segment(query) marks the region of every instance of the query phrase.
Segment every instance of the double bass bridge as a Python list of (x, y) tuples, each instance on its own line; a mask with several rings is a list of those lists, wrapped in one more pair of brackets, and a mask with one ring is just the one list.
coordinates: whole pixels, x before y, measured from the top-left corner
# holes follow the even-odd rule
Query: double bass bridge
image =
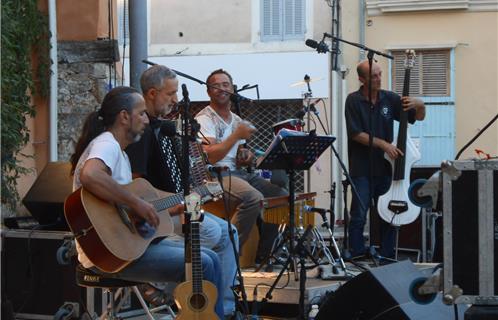
[(391, 200), (388, 205), (388, 209), (396, 214), (400, 214), (406, 212), (408, 209), (408, 204), (406, 201), (398, 200)]

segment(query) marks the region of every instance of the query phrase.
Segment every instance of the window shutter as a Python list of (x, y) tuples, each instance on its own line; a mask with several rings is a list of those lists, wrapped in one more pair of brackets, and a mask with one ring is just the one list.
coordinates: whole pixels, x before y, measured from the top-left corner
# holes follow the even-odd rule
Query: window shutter
[(305, 31), (305, 0), (261, 0), (261, 7), (261, 40), (264, 41), (298, 39), (304, 39)]
[(304, 5), (304, 0), (284, 0), (284, 30), (283, 39), (304, 39), (304, 18), (305, 14)]
[(424, 96), (449, 96), (449, 51), (445, 50), (440, 51), (432, 51), (424, 55), (422, 63), (423, 65), (423, 88)]
[[(416, 51), (415, 65), (411, 71), (410, 84), (410, 96), (449, 96), (449, 50), (424, 50)], [(394, 58), (392, 73), (392, 79), (393, 89), (398, 95), (402, 93), (405, 70), (404, 65), (405, 55), (404, 51), (392, 51)]]
[(263, 0), (262, 11), (262, 40), (270, 40), (281, 39), (282, 29), (282, 18), (281, 20), (282, 12), (282, 7), (281, 0)]

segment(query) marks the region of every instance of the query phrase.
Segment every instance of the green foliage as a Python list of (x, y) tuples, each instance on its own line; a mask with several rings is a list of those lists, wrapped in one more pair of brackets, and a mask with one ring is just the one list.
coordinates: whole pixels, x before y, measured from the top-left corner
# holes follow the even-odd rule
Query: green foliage
[[(26, 125), (26, 118), (35, 116), (35, 109), (31, 101), (31, 94), (46, 95), (48, 86), (49, 63), (48, 50), (48, 28), (47, 17), (38, 10), (36, 0), (3, 0), (1, 4), (1, 69), (2, 73), (1, 80), (1, 172), (1, 201), (12, 209), (16, 208), (19, 198), (16, 187), (18, 178), (22, 175), (28, 173), (29, 169), (20, 166), (19, 156), (23, 157), (21, 150), (29, 140), (29, 131)], [(38, 57), (38, 65), (35, 72), (32, 66), (32, 54)]]

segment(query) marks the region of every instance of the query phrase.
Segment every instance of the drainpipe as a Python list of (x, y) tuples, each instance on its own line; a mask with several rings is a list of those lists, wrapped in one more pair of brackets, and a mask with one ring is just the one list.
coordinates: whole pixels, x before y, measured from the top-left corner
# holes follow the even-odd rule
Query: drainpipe
[(136, 89), (141, 91), (140, 84), (140, 77), (147, 67), (141, 60), (148, 58), (147, 15), (147, 1), (139, 0), (129, 0), (129, 15), (130, 49), (130, 85)]
[(49, 161), (53, 162), (58, 160), (58, 150), (57, 146), (58, 138), (58, 110), (57, 106), (58, 94), (58, 69), (57, 46), (57, 31), (56, 0), (49, 0), (48, 3), (49, 18), (50, 44), (50, 50), (49, 54), (51, 62), (50, 69), (50, 81), (49, 104)]

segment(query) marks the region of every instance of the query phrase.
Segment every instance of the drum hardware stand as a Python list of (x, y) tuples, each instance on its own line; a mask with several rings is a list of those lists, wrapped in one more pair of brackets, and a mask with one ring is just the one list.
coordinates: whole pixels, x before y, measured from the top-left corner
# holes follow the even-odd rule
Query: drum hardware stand
[(297, 274), (297, 259), (301, 265), (299, 277), (300, 285), (299, 314), (299, 318), (304, 320), (304, 297), (306, 274), (305, 258), (308, 256), (316, 263), (316, 261), (306, 248), (303, 243), (311, 231), (311, 227), (308, 226), (302, 237), (298, 240), (294, 233), (295, 213), (295, 170), (308, 170), (318, 157), (331, 145), (335, 138), (330, 136), (317, 136), (313, 134), (302, 135), (302, 133), (296, 134), (289, 130), (282, 129), (272, 142), (264, 157), (258, 159), (257, 169), (285, 169), (289, 177), (289, 241), (289, 256), (282, 269), (263, 300), (264, 303), (272, 298), (272, 293), (283, 274), (292, 262), (295, 275)]
[(287, 229), (287, 224), (283, 223), (279, 225), (277, 235), (274, 240), (270, 251), (260, 264), (255, 270), (255, 272), (259, 272), (266, 263), (266, 267), (264, 269), (265, 272), (273, 272), (273, 264), (272, 260), (274, 260), (281, 265), (283, 265), (282, 261), (277, 255), (281, 247), (283, 252), (288, 254), (288, 251), (285, 245), (285, 237)]
[[(285, 266), (285, 260), (278, 256), (280, 251), (289, 256), (291, 255), (291, 245), (296, 241), (296, 237), (298, 237), (304, 233), (299, 232), (303, 230), (302, 223), (299, 228), (294, 226), (291, 222), (289, 227), (285, 222), (279, 225), (277, 237), (273, 241), (272, 247), (270, 251), (262, 261), (258, 267), (256, 267), (255, 272), (259, 272), (264, 267), (264, 272), (271, 272), (273, 269), (273, 260), (282, 266)], [(296, 267), (298, 262), (293, 261), (293, 265), (290, 270), (295, 271), (295, 281), (299, 280)], [(289, 204), (289, 208), (292, 205), (295, 211), (295, 201), (293, 204)], [(290, 228), (293, 228), (292, 235)], [(319, 263), (314, 260), (317, 265)], [(312, 256), (310, 253), (310, 257)], [(290, 180), (289, 185), (290, 187)]]
[(340, 272), (337, 267), (337, 262), (333, 255), (327, 246), (324, 239), (317, 228), (315, 227), (312, 228), (312, 234), (316, 239), (323, 251), (323, 253), (332, 267), (332, 275), (324, 277), (322, 274), (322, 279), (327, 280), (342, 280), (350, 278), (347, 273), (346, 266), (341, 256), (340, 257), (340, 252), (334, 237), (332, 234), (331, 230), (326, 224), (328, 225), (328, 222), (324, 222), (321, 227), (325, 227), (328, 229), (331, 240), (331, 244), (335, 249), (336, 254), (339, 253), (339, 256), (338, 254), (341, 270)]
[(237, 297), (239, 301), (242, 300), (241, 307), (243, 314), (249, 314), (249, 308), (247, 300), (247, 296), (244, 283), (239, 260), (239, 252), (235, 242), (234, 232), (232, 226), (230, 222), (229, 211), (230, 206), (227, 198), (225, 195), (225, 191), (223, 185), (223, 179), (221, 170), (216, 171), (216, 172), (219, 183), (223, 192), (222, 195), (224, 207), (224, 210), (226, 214), (225, 220), (227, 221), (227, 225), (229, 238), (231, 243), (236, 264), (236, 278), (239, 282), (238, 286), (232, 287), (232, 290)]

